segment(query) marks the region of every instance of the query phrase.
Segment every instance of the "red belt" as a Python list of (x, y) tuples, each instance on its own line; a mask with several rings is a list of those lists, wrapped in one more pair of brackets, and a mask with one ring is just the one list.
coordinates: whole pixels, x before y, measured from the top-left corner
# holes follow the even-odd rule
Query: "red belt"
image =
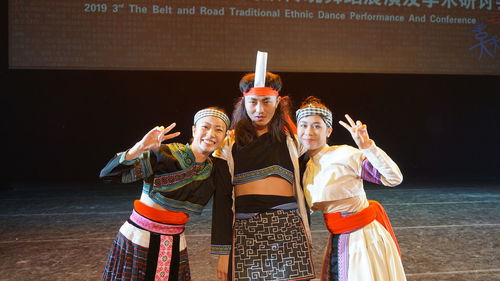
[(179, 212), (167, 210), (160, 210), (149, 206), (138, 200), (134, 200), (134, 208), (138, 213), (147, 218), (154, 221), (162, 223), (171, 224), (186, 224), (189, 219), (189, 215), (183, 212)]
[(361, 211), (350, 215), (344, 216), (339, 212), (324, 214), (324, 218), (327, 229), (333, 234), (339, 234), (352, 231), (365, 226), (376, 220), (389, 232), (393, 239), (397, 247), (400, 254), (400, 249), (395, 235), (389, 219), (384, 209), (381, 204), (376, 201), (369, 200), (369, 206)]

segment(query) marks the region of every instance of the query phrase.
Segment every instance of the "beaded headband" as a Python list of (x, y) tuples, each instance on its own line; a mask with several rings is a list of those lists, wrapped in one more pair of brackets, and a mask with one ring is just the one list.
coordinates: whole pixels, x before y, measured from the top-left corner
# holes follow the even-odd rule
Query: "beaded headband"
[(315, 106), (311, 104), (310, 103), (307, 107), (303, 108), (300, 109), (296, 111), (296, 117), (297, 123), (303, 118), (308, 116), (315, 115), (319, 115), (323, 119), (327, 126), (331, 128), (333, 119), (332, 112), (329, 110), (323, 107)]
[(205, 109), (203, 109), (197, 112), (194, 117), (194, 124), (195, 124), (202, 118), (209, 116), (213, 116), (218, 118), (222, 120), (226, 125), (226, 130), (229, 129), (230, 121), (229, 117), (224, 113), (221, 111), (215, 109), (209, 108)]

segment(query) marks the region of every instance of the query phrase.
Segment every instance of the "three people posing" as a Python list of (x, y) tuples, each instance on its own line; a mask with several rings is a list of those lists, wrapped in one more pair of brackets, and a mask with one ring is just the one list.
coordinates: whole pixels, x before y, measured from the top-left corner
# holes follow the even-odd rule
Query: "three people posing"
[[(100, 173), (105, 181), (126, 182), (143, 180), (143, 190), (140, 200), (135, 201), (133, 213), (120, 230), (109, 256), (103, 280), (190, 280), (184, 229), (190, 214), (199, 214), (210, 198), (214, 195), (211, 252), (219, 255), (217, 274), (218, 280), (309, 280), (315, 277), (311, 254), (311, 237), (305, 199), (312, 210), (323, 212), (328, 230), (331, 232), (320, 280), (405, 280), (398, 247), (387, 217), (380, 204), (368, 201), (362, 185), (363, 180), (391, 186), (400, 184), (402, 177), (397, 165), (369, 138), (366, 125), (348, 118), (349, 124), (340, 122), (352, 135), (359, 149), (348, 146), (327, 146), (327, 139), (332, 132), (332, 112), (318, 100), (313, 98), (306, 100), (297, 112), (298, 139), (295, 134), (295, 125), (291, 122), (289, 99), (279, 95), (282, 85), (281, 79), (277, 74), (265, 73), (265, 86), (255, 87), (255, 74), (245, 75), (240, 82), (240, 89), (243, 95), (235, 106), (232, 123), (233, 132), (226, 137), (229, 119), (222, 110), (215, 108), (202, 109), (194, 116), (193, 141), (190, 145), (160, 143), (179, 134), (168, 134), (174, 125), (165, 128), (153, 128), (144, 138), (128, 151), (117, 154)], [(310, 156), (303, 177), (303, 189), (300, 181), (299, 158), (307, 150)]]

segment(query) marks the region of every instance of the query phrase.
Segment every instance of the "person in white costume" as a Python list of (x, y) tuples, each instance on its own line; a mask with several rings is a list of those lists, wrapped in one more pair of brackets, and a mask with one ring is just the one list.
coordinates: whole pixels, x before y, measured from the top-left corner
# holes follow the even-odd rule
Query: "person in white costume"
[(312, 211), (322, 211), (326, 226), (331, 233), (323, 262), (321, 281), (400, 281), (406, 279), (400, 255), (399, 247), (388, 218), (382, 206), (377, 201), (368, 201), (363, 186), (363, 180), (390, 186), (396, 186), (402, 182), (402, 175), (397, 165), (369, 138), (367, 126), (359, 121), (355, 122), (346, 114), (348, 124), (342, 121), (338, 122), (349, 131), (359, 149), (346, 145), (328, 146), (327, 139), (332, 132), (332, 112), (316, 97), (309, 97), (302, 103), (301, 107), (296, 113), (299, 139), (309, 153), (310, 158), (307, 162), (303, 178), (303, 186), (306, 199)]

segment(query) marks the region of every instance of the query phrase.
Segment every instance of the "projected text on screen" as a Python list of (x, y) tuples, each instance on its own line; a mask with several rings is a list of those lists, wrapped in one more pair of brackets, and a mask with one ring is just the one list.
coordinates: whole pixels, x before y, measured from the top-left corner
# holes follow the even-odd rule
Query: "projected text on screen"
[(221, 0), (217, 1), (115, 0), (49, 0), (45, 1), (25, 0), (9, 0), (9, 68), (78, 69), (184, 70), (225, 70), (251, 71), (256, 49), (269, 52), (269, 64), (272, 71), (315, 72), (412, 73), (445, 74), (500, 74), (500, 0), (349, 0), (285, 1)]

